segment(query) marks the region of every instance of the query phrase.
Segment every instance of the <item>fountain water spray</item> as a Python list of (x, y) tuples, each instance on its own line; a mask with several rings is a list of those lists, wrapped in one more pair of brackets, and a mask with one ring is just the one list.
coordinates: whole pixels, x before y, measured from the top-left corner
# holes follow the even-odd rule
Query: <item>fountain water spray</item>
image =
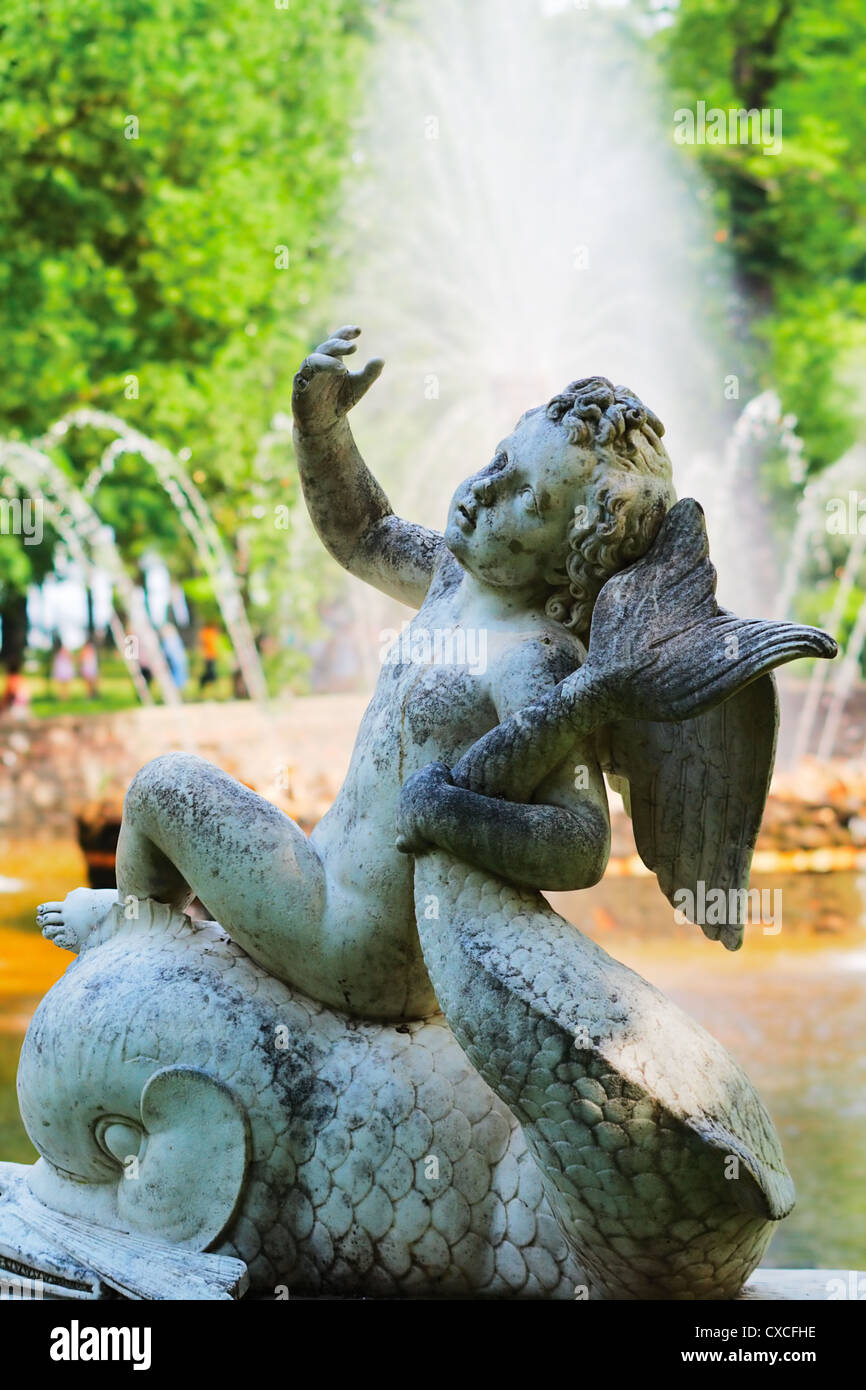
[[(782, 582), (775, 603), (776, 616), (789, 618), (797, 590), (803, 580), (808, 560), (819, 536), (824, 540), (828, 533), (828, 512), (832, 499), (844, 504), (850, 492), (857, 496), (857, 483), (862, 478), (863, 452), (855, 447), (807, 483), (799, 500), (794, 533)], [(862, 604), (845, 647), (844, 659), (831, 669), (818, 661), (812, 671), (805, 702), (797, 725), (792, 753), (794, 763), (807, 754), (825, 690), (829, 685), (831, 697), (816, 755), (823, 760), (832, 756), (840, 728), (844, 709), (854, 687), (866, 638), (866, 604)], [(851, 597), (861, 575), (866, 548), (866, 534), (858, 528), (853, 533), (844, 564), (838, 574), (838, 584), (831, 608), (822, 619), (822, 626), (843, 645), (842, 628)]]
[[(821, 622), (821, 626), (839, 640), (841, 636), (841, 625), (866, 553), (866, 532), (858, 532), (846, 559), (832, 608)], [(796, 764), (807, 752), (823, 694), (831, 668), (824, 662), (816, 662), (813, 667), (806, 698), (796, 732), (792, 760)], [(850, 649), (855, 646), (856, 626), (847, 646), (845, 658), (838, 670), (837, 691), (826, 721), (821, 746), (826, 749), (825, 756), (831, 756), (843, 710), (854, 683), (860, 654), (858, 650), (853, 671), (846, 668)], [(866, 605), (862, 605), (858, 617), (863, 617), (866, 612)], [(846, 688), (841, 700), (839, 688), (844, 682)], [(859, 646), (862, 650), (863, 639), (861, 634)]]
[[(805, 475), (804, 444), (795, 429), (796, 417), (783, 413), (779, 395), (774, 390), (765, 390), (748, 401), (740, 413), (725, 442), (719, 486), (745, 499), (746, 505), (739, 508), (736, 533), (740, 555), (748, 555), (748, 565), (741, 565), (764, 594), (772, 594), (777, 572), (776, 558), (771, 541), (771, 526), (765, 503), (755, 494), (754, 479), (760, 457), (774, 447), (780, 447), (786, 458), (789, 476), (793, 482), (801, 483)], [(782, 614), (787, 618), (788, 600), (781, 600)], [(713, 479), (707, 480), (712, 498)], [(778, 598), (775, 616), (780, 616)]]
[(819, 522), (823, 520), (823, 478), (819, 476), (811, 480), (804, 488), (797, 505), (795, 526), (782, 579), (774, 605), (774, 615), (781, 619), (789, 615), (809, 555), (811, 542)]
[(860, 607), (838, 671), (825, 723), (817, 749), (817, 757), (821, 760), (829, 759), (834, 751), (844, 709), (853, 690), (860, 667), (860, 661), (866, 642), (866, 603), (862, 603)]
[(103, 452), (100, 463), (87, 478), (82, 489), (84, 498), (92, 497), (105, 476), (110, 474), (121, 454), (138, 454), (149, 463), (174, 506), (191, 539), (208, 575), (248, 693), (254, 699), (267, 699), (267, 687), (259, 656), (247, 618), (239, 586), (221, 535), (201, 494), (178, 459), (172, 452), (112, 414), (89, 408), (80, 408), (63, 417), (48, 430), (44, 438), (47, 443), (59, 440), (69, 428), (107, 430), (116, 436)]
[[(180, 698), (146, 608), (140, 589), (130, 580), (109, 528), (105, 526), (82, 494), (48, 454), (30, 445), (18, 442), (0, 441), (0, 464), (32, 495), (42, 495), (48, 503), (52, 519), (71, 554), (88, 576), (97, 568), (106, 571), (123, 602), (131, 633), (125, 633), (113, 608), (109, 623), (116, 646), (126, 664), (139, 695), (144, 703), (152, 702), (140, 669), (145, 663), (154, 673), (167, 704), (179, 704)], [(138, 640), (139, 655), (135, 653), (127, 639), (132, 633)]]
[(352, 278), (321, 328), (351, 319), (366, 330), (361, 351), (386, 356), (386, 372), (352, 420), (361, 447), (400, 512), (439, 526), (449, 493), (460, 479), (486, 462), (523, 410), (551, 398), (571, 379), (600, 373), (632, 386), (665, 422), (678, 492), (709, 498), (708, 525), (726, 602), (755, 610), (741, 598), (747, 569), (732, 544), (743, 505), (743, 480), (728, 482), (719, 456), (730, 418), (725, 390), (738, 359), (725, 345), (718, 310), (732, 292), (709, 217), (709, 196), (673, 142), (673, 105), (654, 90), (643, 36), (622, 13), (526, 0), (443, 0), (415, 8), (399, 23), (382, 20), (376, 94), (357, 136), (358, 185), (347, 194)]

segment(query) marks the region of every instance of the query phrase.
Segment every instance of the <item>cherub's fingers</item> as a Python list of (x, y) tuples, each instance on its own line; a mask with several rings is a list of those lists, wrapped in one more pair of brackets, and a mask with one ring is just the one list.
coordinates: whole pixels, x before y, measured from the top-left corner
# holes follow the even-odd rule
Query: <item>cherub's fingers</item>
[(318, 346), (315, 350), (315, 355), (322, 354), (340, 357), (351, 354), (357, 351), (357, 344), (338, 336), (334, 336)]
[(335, 330), (331, 337), (343, 339), (357, 338), (361, 333), (360, 327), (353, 325), (348, 325)]
[(453, 776), (455, 785), (474, 792), (483, 793), (483, 759), (472, 756), (471, 748), (468, 753), (463, 756), (453, 770)]
[(494, 794), (494, 790), (489, 783), (489, 770), (484, 767), (483, 763), (479, 761), (461, 770), (462, 774), (459, 779), (455, 778), (455, 784), (467, 790), (482, 796), (489, 796)]
[(502, 772), (501, 724), (478, 739), (461, 758), (452, 770), (452, 778), (456, 785), (483, 795), (492, 795), (496, 793)]
[(361, 371), (351, 374), (353, 398), (353, 403), (357, 403), (379, 377), (385, 365), (383, 359), (375, 358), (369, 361)]
[(306, 367), (319, 371), (329, 371), (339, 374), (347, 370), (340, 358), (319, 352), (314, 352), (307, 357), (301, 368), (302, 373)]
[(402, 854), (419, 857), (434, 847), (425, 838), (417, 833), (413, 834), (401, 832), (397, 834), (395, 841), (395, 847)]
[(311, 380), (319, 373), (347, 374), (347, 369), (339, 358), (314, 353), (305, 359), (295, 375), (293, 383), (295, 392), (302, 393), (306, 390)]

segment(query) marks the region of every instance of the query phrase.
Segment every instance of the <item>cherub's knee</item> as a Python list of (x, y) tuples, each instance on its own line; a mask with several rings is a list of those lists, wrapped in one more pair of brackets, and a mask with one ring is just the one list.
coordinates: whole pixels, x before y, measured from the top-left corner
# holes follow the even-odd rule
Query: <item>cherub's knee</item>
[(171, 752), (157, 757), (145, 764), (134, 777), (124, 799), (124, 819), (134, 822), (155, 812), (177, 809), (178, 803), (186, 801), (202, 771), (211, 766), (197, 755), (183, 752)]

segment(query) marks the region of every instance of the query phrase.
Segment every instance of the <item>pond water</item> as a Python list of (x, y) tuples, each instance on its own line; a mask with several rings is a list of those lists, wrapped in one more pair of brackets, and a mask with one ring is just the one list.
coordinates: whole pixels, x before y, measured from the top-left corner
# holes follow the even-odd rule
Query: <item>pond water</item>
[[(725, 1044), (750, 1075), (774, 1117), (798, 1191), (798, 1205), (776, 1234), (764, 1263), (779, 1267), (866, 1268), (866, 877), (850, 874), (802, 875), (753, 878), (753, 886), (781, 892), (781, 930), (769, 934), (759, 925), (749, 927), (743, 950), (731, 954), (689, 925), (678, 926), (652, 878), (610, 879), (584, 894), (551, 896), (557, 909), (584, 928), (610, 952), (656, 984)], [(63, 844), (4, 856), (0, 876), (0, 1158), (29, 1161), (34, 1153), (20, 1123), (15, 1096), (15, 1074), (21, 1039), (37, 1002), (63, 970), (70, 958), (42, 940), (33, 923), (34, 906), (45, 898), (58, 897), (86, 879), (77, 846)]]

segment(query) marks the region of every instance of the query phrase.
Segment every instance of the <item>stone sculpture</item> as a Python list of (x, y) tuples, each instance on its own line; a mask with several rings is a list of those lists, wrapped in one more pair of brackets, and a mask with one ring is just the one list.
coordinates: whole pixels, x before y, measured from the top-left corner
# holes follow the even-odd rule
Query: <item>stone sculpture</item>
[[(668, 897), (703, 884), (725, 905), (700, 925), (731, 950), (742, 942), (749, 867), (772, 769), (778, 715), (771, 668), (800, 655), (833, 656), (833, 639), (808, 627), (738, 619), (718, 607), (700, 506), (675, 500), (661, 422), (630, 392), (599, 377), (575, 382), (546, 406), (527, 412), (487, 466), (456, 491), (444, 535), (397, 519), (357, 452), (345, 415), (382, 371), (378, 360), (351, 374), (344, 364), (359, 330), (347, 327), (309, 356), (295, 379), (296, 448), (307, 505), (325, 546), (349, 571), (420, 609), (397, 660), (386, 661), (339, 798), (309, 839), (283, 813), (203, 760), (175, 753), (149, 763), (130, 785), (118, 847), (118, 894), (77, 893), (39, 910), (45, 934), (79, 957), (39, 1006), (23, 1045), (18, 1084), (23, 1120), (42, 1158), (32, 1167), (0, 1164), (0, 1268), (35, 1271), (60, 1296), (227, 1297), (313, 1292), (380, 1295), (720, 1298), (736, 1296), (794, 1198), (778, 1139), (760, 1099), (724, 1049), (661, 994), (558, 916), (540, 894), (597, 883), (610, 850), (604, 772), (630, 801), (638, 849)], [(470, 671), (450, 639), (472, 627), (484, 633), (487, 661)], [(185, 911), (196, 897), (219, 923), (194, 921)]]

